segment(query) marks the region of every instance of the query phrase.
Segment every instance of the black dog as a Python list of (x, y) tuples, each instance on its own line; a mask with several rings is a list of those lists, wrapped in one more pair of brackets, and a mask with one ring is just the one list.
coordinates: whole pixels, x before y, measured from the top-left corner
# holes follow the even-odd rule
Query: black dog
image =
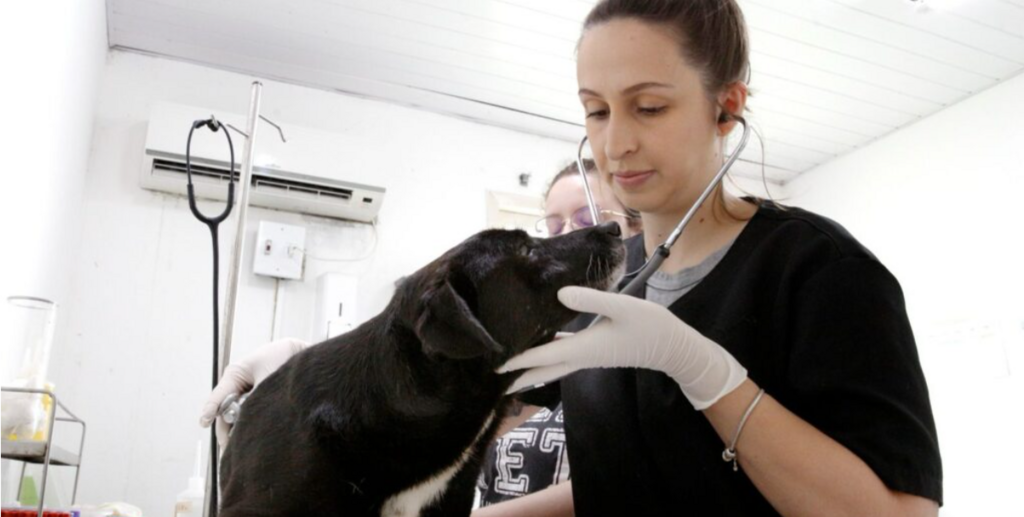
[(606, 290), (617, 278), (625, 256), (617, 224), (607, 224), (549, 239), (535, 239), (520, 231), (488, 230), (475, 235), (405, 280), (384, 312), (352, 331), (303, 351), (263, 382), (247, 400), (224, 455), (222, 466), (222, 517), (281, 516), (372, 516), (469, 515), (482, 454), (501, 421), (509, 398), (503, 396), (517, 374), (496, 375), (495, 368), (527, 348), (551, 341), (556, 331), (577, 315), (559, 303), (555, 294), (561, 287), (578, 284)]

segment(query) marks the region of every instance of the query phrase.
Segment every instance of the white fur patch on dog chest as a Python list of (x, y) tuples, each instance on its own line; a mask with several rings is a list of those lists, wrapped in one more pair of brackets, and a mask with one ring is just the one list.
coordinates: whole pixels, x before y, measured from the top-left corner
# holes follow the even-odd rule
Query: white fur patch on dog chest
[(494, 419), (495, 414), (493, 410), (471, 444), (467, 447), (453, 464), (439, 472), (420, 484), (411, 487), (391, 497), (384, 503), (381, 513), (381, 517), (418, 517), (422, 509), (442, 496), (447, 488), (450, 481), (469, 458), (477, 444)]

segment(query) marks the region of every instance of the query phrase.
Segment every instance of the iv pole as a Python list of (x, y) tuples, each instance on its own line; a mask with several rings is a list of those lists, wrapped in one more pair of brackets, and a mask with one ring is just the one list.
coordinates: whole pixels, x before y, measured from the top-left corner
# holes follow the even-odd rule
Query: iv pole
[[(243, 135), (246, 139), (242, 157), (239, 181), (240, 187), (239, 209), (237, 219), (237, 226), (228, 279), (220, 344), (218, 379), (222, 378), (225, 368), (230, 362), (234, 331), (234, 325), (240, 276), (245, 245), (245, 231), (249, 202), (254, 153), (258, 123), (260, 119), (273, 126), (277, 130), (282, 142), (287, 142), (282, 127), (260, 114), (262, 84), (258, 81), (253, 81), (248, 116), (245, 133), (229, 124), (225, 126)], [(211, 448), (211, 455), (208, 463), (203, 513), (204, 517), (212, 517), (217, 514), (216, 497), (219, 488), (214, 480), (216, 470), (216, 460), (220, 452)]]
[[(252, 85), (250, 105), (245, 135), (246, 141), (242, 157), (239, 184), (241, 190), (237, 220), (237, 227), (230, 266), (224, 312), (224, 321), (221, 331), (220, 370), (217, 377), (222, 377), (224, 370), (230, 359), (239, 280), (242, 263), (249, 196), (254, 152), (260, 108), (262, 83), (254, 81)], [(203, 513), (204, 517), (212, 517), (211, 514), (216, 514), (216, 508), (211, 508), (211, 501), (219, 489), (214, 480), (215, 455), (219, 453), (211, 448), (211, 455), (208, 463)]]
[(224, 369), (230, 360), (240, 274), (242, 267), (243, 252), (245, 243), (245, 233), (253, 164), (253, 156), (258, 128), (262, 84), (257, 81), (252, 83), (252, 91), (246, 131), (246, 144), (243, 152), (239, 182), (241, 189), (236, 232), (229, 272), (224, 311), (224, 324), (222, 328), (222, 346), (220, 365), (220, 376), (223, 376)]

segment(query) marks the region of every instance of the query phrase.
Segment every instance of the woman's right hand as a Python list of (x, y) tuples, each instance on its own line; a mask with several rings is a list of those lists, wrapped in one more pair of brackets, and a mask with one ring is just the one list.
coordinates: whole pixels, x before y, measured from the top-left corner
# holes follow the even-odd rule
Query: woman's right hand
[(251, 390), (295, 355), (311, 345), (307, 342), (293, 338), (284, 338), (263, 345), (237, 362), (229, 365), (224, 371), (223, 376), (206, 401), (202, 409), (200, 424), (204, 428), (209, 426), (216, 418), (217, 424), (217, 436), (222, 448), (227, 442), (229, 427), (218, 414), (219, 407), (228, 396), (234, 394), (240, 395)]

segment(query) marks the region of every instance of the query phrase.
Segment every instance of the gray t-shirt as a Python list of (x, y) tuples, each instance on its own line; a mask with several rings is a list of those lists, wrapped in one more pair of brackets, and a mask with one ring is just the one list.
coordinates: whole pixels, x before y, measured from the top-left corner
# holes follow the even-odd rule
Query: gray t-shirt
[(686, 268), (674, 273), (667, 273), (660, 271), (656, 272), (647, 280), (646, 299), (663, 306), (667, 307), (683, 296), (698, 284), (721, 260), (731, 247), (734, 241), (731, 241), (720, 249), (712, 253), (700, 263), (694, 266)]

